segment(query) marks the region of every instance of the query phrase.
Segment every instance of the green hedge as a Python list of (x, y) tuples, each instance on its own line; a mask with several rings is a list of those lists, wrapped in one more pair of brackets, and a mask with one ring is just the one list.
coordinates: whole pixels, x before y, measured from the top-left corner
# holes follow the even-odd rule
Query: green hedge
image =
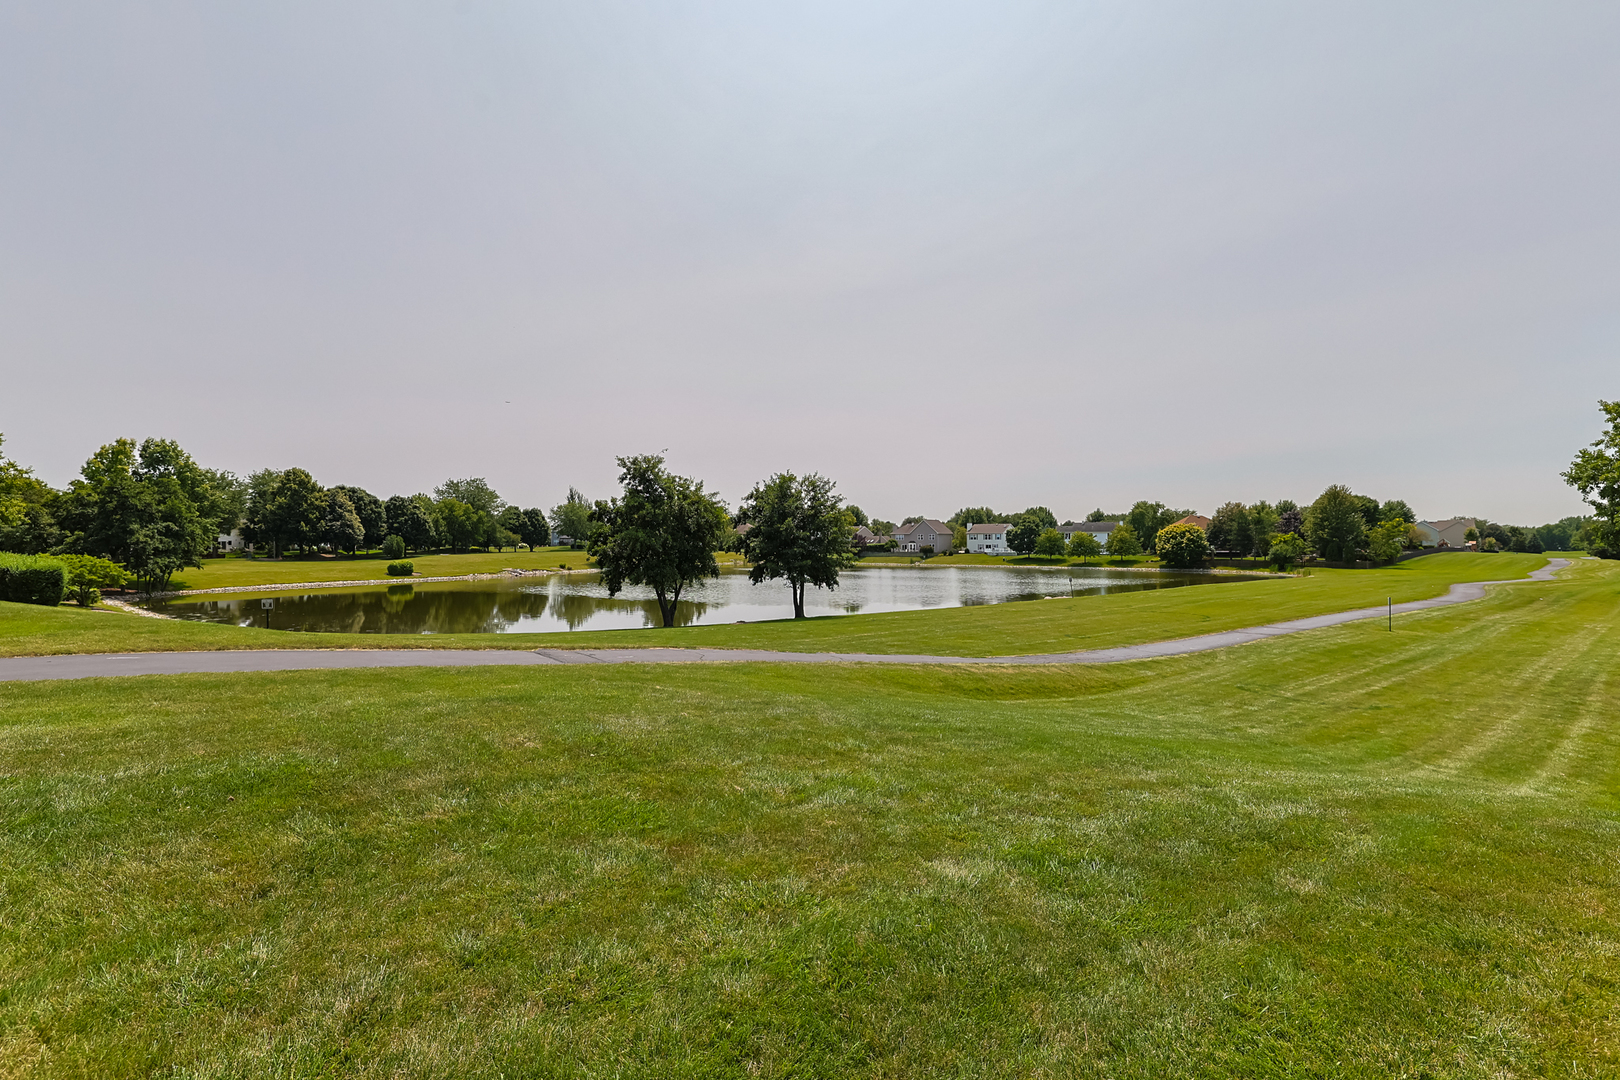
[(0, 553), (0, 600), (13, 602), (55, 606), (61, 602), (66, 588), (66, 573), (64, 565), (60, 561), (47, 557)]
[(392, 576), (411, 576), (414, 572), (414, 564), (410, 561), (396, 561), (388, 564), (387, 569), (387, 573)]

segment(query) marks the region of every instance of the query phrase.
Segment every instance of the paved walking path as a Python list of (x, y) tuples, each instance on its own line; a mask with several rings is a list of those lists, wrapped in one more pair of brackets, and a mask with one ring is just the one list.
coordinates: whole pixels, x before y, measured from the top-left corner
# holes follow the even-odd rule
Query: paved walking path
[[(1016, 665), (1100, 664), (1203, 652), (1304, 631), (1386, 616), (1386, 607), (1379, 606), (1155, 643), (1064, 653), (993, 657), (850, 653), (802, 653), (747, 649), (689, 649), (669, 648), (492, 650), (258, 650), (75, 655), (0, 658), (0, 682), (159, 674), (259, 672), (290, 670), (465, 666), (539, 666), (606, 664), (762, 662), (814, 664), (845, 663), (956, 665), (971, 664)], [(1393, 613), (1406, 613), (1477, 600), (1485, 595), (1486, 585), (1551, 580), (1554, 573), (1570, 564), (1567, 559), (1553, 558), (1541, 569), (1515, 580), (1453, 584), (1446, 596), (1394, 605)]]

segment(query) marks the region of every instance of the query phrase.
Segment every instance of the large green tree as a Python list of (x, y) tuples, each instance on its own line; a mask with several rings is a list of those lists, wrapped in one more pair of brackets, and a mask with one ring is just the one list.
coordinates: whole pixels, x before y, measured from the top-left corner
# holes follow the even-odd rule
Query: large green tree
[(591, 516), (595, 528), (588, 550), (599, 566), (611, 597), (628, 584), (650, 587), (656, 596), (665, 628), (674, 626), (679, 596), (687, 586), (704, 577), (718, 577), (719, 570), (715, 555), (730, 529), (730, 516), (716, 498), (705, 491), (701, 482), (668, 473), (661, 454), (617, 458), (623, 492), (619, 498), (597, 502)]
[(274, 548), (273, 553), (278, 556), (288, 547), (295, 546), (306, 555), (318, 548), (324, 537), (326, 520), (326, 494), (308, 471), (295, 467), (281, 473), (265, 517)]
[(185, 566), (200, 566), (201, 556), (215, 547), (220, 507), (207, 475), (173, 441), (146, 439), (138, 448), (132, 439), (120, 439), (99, 449), (87, 462), (64, 497), (64, 522), (71, 531), (63, 546), (70, 552), (101, 556), (122, 564), (135, 576), (144, 592), (164, 591), (173, 573)]
[(551, 519), (555, 531), (562, 537), (567, 537), (575, 546), (588, 545), (597, 526), (592, 519), (592, 504), (577, 488), (570, 487), (565, 501), (553, 508)]
[(743, 500), (735, 520), (749, 528), (741, 531), (741, 550), (751, 565), (750, 578), (756, 585), (768, 579), (784, 578), (790, 586), (795, 619), (805, 618), (805, 591), (807, 586), (836, 589), (840, 572), (856, 559), (851, 546), (855, 522), (837, 494), (834, 482), (815, 473), (802, 477), (784, 471), (757, 484)]
[(1107, 553), (1112, 556), (1121, 557), (1139, 556), (1143, 551), (1142, 545), (1133, 527), (1127, 523), (1123, 523), (1118, 527), (1110, 532), (1107, 539)]
[(1216, 551), (1229, 552), (1240, 557), (1247, 556), (1254, 550), (1254, 519), (1249, 508), (1240, 502), (1230, 501), (1219, 507), (1212, 517), (1207, 536), (1211, 548)]
[(323, 539), (334, 551), (341, 551), (353, 554), (365, 539), (365, 530), (362, 522), (347, 494), (342, 489), (334, 488), (326, 491)]
[(1041, 535), (1047, 526), (1040, 519), (1024, 514), (1013, 515), (1006, 534), (1007, 545), (1017, 554), (1027, 556), (1034, 552)]
[[(53, 509), (58, 494), (46, 484), (34, 477), (31, 469), (22, 466), (0, 453), (0, 550), (22, 554), (41, 554), (56, 546), (60, 539), (60, 532)], [(0, 447), (5, 437), (0, 433)]]
[(334, 492), (341, 492), (348, 500), (354, 512), (361, 523), (363, 532), (359, 546), (368, 550), (378, 548), (389, 533), (394, 531), (388, 522), (385, 503), (364, 489), (348, 485), (339, 485), (327, 490)]
[(1323, 558), (1332, 561), (1353, 562), (1365, 545), (1367, 529), (1362, 500), (1343, 485), (1330, 485), (1305, 512), (1305, 537)]
[(1588, 447), (1580, 450), (1570, 467), (1561, 475), (1593, 509), (1595, 519), (1587, 525), (1590, 553), (1603, 558), (1620, 558), (1620, 401), (1598, 401), (1608, 425), (1607, 431)]
[(1152, 552), (1154, 539), (1163, 528), (1188, 515), (1191, 511), (1171, 509), (1162, 503), (1143, 500), (1135, 503), (1125, 518), (1125, 523), (1131, 527), (1135, 535), (1144, 545), (1147, 551)]
[(1195, 524), (1185, 523), (1166, 526), (1155, 538), (1155, 551), (1166, 566), (1181, 569), (1200, 567), (1205, 564), (1212, 552), (1210, 544), (1204, 530)]

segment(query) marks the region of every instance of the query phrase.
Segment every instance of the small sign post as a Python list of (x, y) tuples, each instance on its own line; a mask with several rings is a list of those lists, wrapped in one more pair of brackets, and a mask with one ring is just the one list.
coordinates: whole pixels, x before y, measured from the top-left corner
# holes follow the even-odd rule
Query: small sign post
[(1389, 632), (1392, 632), (1392, 596), (1387, 598), (1387, 610), (1388, 628)]
[(265, 629), (271, 628), (270, 618), (274, 603), (273, 599), (261, 599), (261, 607), (264, 611), (265, 623)]

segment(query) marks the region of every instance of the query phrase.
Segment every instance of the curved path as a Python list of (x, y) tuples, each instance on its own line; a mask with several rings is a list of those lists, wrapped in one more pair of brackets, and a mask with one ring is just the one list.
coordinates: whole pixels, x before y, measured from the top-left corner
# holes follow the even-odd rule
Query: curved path
[[(1039, 665), (1112, 663), (1202, 652), (1304, 631), (1386, 616), (1387, 607), (1373, 607), (1161, 642), (1064, 653), (991, 657), (850, 653), (803, 653), (742, 649), (690, 649), (670, 648), (491, 650), (254, 650), (96, 654), (0, 658), (0, 682), (162, 674), (257, 672), (290, 670), (465, 666), (545, 666), (591, 664), (703, 663), (722, 662)], [(1554, 573), (1570, 564), (1566, 559), (1557, 558), (1521, 579), (1453, 584), (1445, 596), (1393, 605), (1394, 614), (1418, 611), (1480, 599), (1488, 585), (1551, 580)]]

